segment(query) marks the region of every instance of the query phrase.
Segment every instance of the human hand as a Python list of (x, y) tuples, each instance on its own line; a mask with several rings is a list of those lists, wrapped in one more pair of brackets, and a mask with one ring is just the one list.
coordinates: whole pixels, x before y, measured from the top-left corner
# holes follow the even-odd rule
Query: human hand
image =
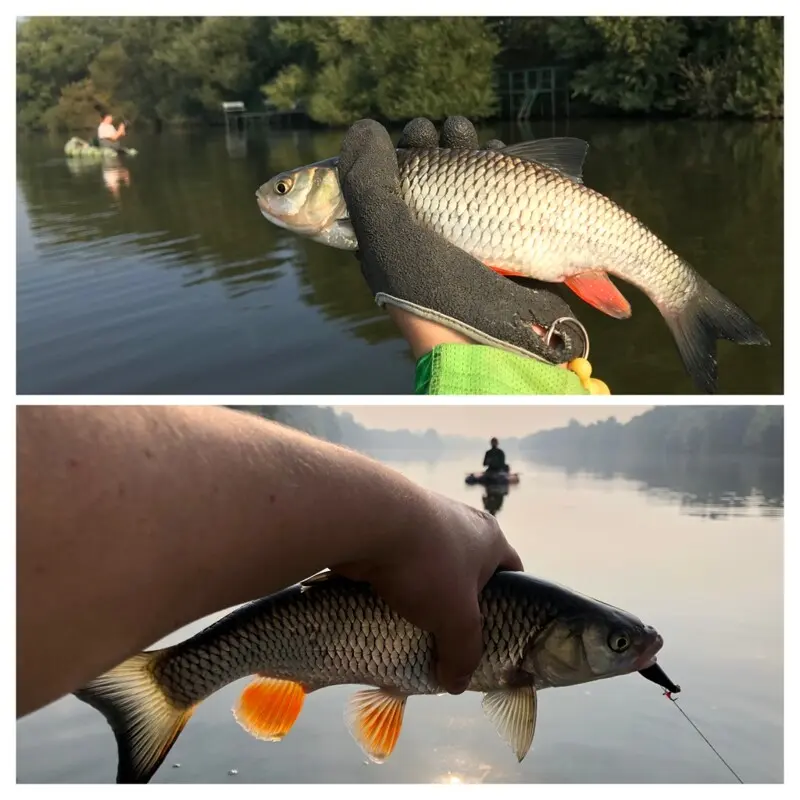
[(413, 501), (419, 516), (410, 524), (404, 525), (401, 536), (377, 537), (363, 558), (330, 567), (336, 572), (354, 580), (365, 581), (402, 616), (418, 627), (433, 634), (436, 642), (437, 678), (443, 689), (456, 694), (464, 691), (483, 654), (482, 623), (478, 601), (479, 593), (497, 569), (519, 570), (523, 568), (519, 556), (506, 540), (495, 518), (484, 512), (437, 494), (426, 492), (420, 502)]
[[(370, 119), (354, 123), (344, 138), (338, 166), (341, 186), (358, 240), (362, 272), (377, 301), (456, 333), (462, 340), (497, 346), (555, 364), (562, 364), (584, 354), (586, 343), (581, 326), (565, 320), (576, 319), (571, 309), (560, 297), (548, 291), (521, 286), (489, 270), (476, 259), (417, 222), (401, 196), (396, 152), (385, 129)], [(436, 147), (479, 149), (477, 135), (471, 123), (463, 117), (452, 117), (443, 124), (441, 138), (430, 120), (416, 119), (407, 125), (399, 142), (399, 148)], [(414, 326), (400, 326), (418, 358), (432, 346), (430, 337), (416, 337)], [(550, 343), (541, 335), (554, 327), (555, 335)], [(495, 140), (483, 148), (503, 148), (503, 143)], [(442, 341), (453, 341), (452, 334)], [(417, 352), (424, 345), (428, 349)]]

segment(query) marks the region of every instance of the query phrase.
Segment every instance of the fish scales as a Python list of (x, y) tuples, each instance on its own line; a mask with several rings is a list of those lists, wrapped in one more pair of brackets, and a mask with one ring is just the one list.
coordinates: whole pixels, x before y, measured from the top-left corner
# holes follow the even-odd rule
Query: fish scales
[[(610, 199), (550, 168), (500, 152), (439, 149), (399, 150), (401, 194), (418, 220), (482, 262), (552, 283), (594, 268), (609, 270), (650, 293), (655, 302), (678, 312), (697, 289), (693, 270), (641, 222)], [(658, 271), (658, 286), (653, 292), (653, 274)]]
[[(386, 603), (358, 584), (332, 584), (314, 586), (308, 591), (294, 591), (252, 603), (243, 614), (229, 616), (175, 647), (154, 669), (155, 675), (177, 706), (192, 706), (234, 680), (256, 673), (274, 677), (300, 681), (309, 691), (337, 684), (361, 684), (393, 688), (408, 694), (433, 694), (441, 691), (433, 676), (433, 638), (392, 611)], [(480, 597), (485, 653), (469, 687), (475, 691), (495, 686), (510, 664), (520, 663), (527, 639), (522, 630), (532, 636), (546, 624), (550, 611), (531, 607), (524, 597), (515, 597), (504, 590), (488, 590)]]

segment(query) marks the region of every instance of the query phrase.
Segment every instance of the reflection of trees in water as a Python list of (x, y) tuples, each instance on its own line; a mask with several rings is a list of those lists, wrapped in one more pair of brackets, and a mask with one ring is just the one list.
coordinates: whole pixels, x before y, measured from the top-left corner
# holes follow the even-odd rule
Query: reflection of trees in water
[[(643, 490), (654, 495), (667, 494), (680, 497), (680, 505), (686, 507), (688, 511), (710, 517), (725, 517), (741, 508), (753, 506), (761, 516), (770, 516), (781, 512), (784, 503), (783, 460), (778, 458), (765, 458), (748, 456), (708, 457), (683, 457), (678, 455), (666, 454), (655, 457), (640, 453), (583, 451), (550, 452), (539, 457), (540, 462), (564, 470), (567, 475), (585, 474), (605, 480), (621, 478), (641, 483)], [(535, 463), (538, 459), (532, 455), (525, 455), (526, 459)]]
[[(318, 245), (271, 225), (259, 214), (254, 195), (259, 185), (279, 171), (334, 155), (341, 139), (341, 133), (289, 132), (274, 134), (250, 131), (246, 148), (239, 139), (234, 156), (228, 154), (229, 143), (221, 134), (148, 137), (140, 142), (140, 156), (127, 162), (132, 176), (129, 185), (121, 188), (116, 212), (109, 211), (107, 193), (102, 191), (101, 164), (66, 163), (66, 159), (52, 158), (53, 145), (40, 138), (29, 139), (18, 155), (18, 179), (28, 207), (31, 224), (44, 253), (101, 241), (118, 241), (118, 258), (131, 251), (159, 257), (164, 268), (181, 268), (186, 286), (218, 281), (231, 296), (239, 296), (278, 278), (287, 265), (293, 269), (300, 284), (301, 300), (331, 318), (349, 320), (355, 333), (371, 343), (399, 336), (371, 298), (353, 254)], [(53, 180), (54, 170), (70, 170), (73, 180)]]
[[(130, 162), (131, 184), (120, 189), (117, 211), (110, 213), (107, 194), (91, 173), (68, 180), (53, 180), (54, 170), (67, 170), (63, 163), (42, 166), (57, 150), (34, 136), (20, 141), (16, 162), (33, 229), (45, 235), (42, 246), (45, 250), (116, 237), (122, 254), (127, 247), (163, 256), (161, 264), (186, 271), (186, 284), (215, 281), (236, 296), (276, 279), (289, 264), (300, 279), (302, 300), (330, 318), (346, 320), (357, 335), (370, 342), (396, 337), (395, 330), (375, 307), (352, 254), (309, 242), (269, 224), (259, 213), (253, 195), (258, 186), (277, 172), (337, 154), (341, 138), (340, 132), (269, 132), (250, 130), (245, 150), (239, 142), (234, 159), (228, 155), (223, 133), (168, 134), (161, 137), (131, 137), (141, 154)], [(648, 224), (713, 283), (741, 304), (765, 327), (773, 342), (771, 350), (720, 345), (721, 390), (782, 392), (782, 292), (783, 144), (781, 123), (628, 123), (576, 120), (563, 133), (583, 137), (592, 145), (586, 169), (587, 184), (612, 196)], [(570, 295), (569, 301), (590, 330), (596, 372), (616, 391), (683, 392), (691, 388), (662, 319), (652, 304), (631, 287), (624, 286), (634, 303), (634, 319), (621, 323), (604, 316)], [(528, 134), (512, 129), (498, 131), (510, 141)], [(535, 135), (552, 135), (553, 131), (536, 128)]]

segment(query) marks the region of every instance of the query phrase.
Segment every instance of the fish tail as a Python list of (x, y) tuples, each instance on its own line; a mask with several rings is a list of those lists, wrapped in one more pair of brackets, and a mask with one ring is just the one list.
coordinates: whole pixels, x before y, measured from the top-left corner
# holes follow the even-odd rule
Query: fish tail
[(137, 654), (91, 682), (75, 693), (78, 698), (101, 712), (113, 730), (118, 748), (118, 760), (117, 783), (148, 783), (165, 758), (193, 713), (194, 707), (177, 707), (160, 685), (154, 668), (170, 648)]
[(716, 340), (724, 339), (741, 344), (770, 345), (769, 340), (763, 331), (745, 312), (707, 282), (695, 273), (695, 289), (686, 305), (678, 312), (665, 311), (664, 317), (673, 335), (681, 357), (689, 374), (698, 388), (708, 393), (715, 393), (717, 386)]

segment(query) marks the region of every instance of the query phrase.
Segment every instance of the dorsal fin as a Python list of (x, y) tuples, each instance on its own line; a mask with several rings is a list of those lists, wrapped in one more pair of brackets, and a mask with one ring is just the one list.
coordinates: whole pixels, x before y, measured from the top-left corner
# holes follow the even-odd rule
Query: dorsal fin
[(302, 593), (316, 586), (327, 584), (339, 584), (345, 587), (368, 586), (368, 582), (351, 579), (327, 568), (299, 582), (298, 585)]
[(306, 591), (309, 587), (320, 583), (324, 583), (332, 580), (338, 577), (332, 571), (327, 568), (299, 582), (302, 591)]
[(524, 142), (508, 146), (502, 152), (515, 157), (533, 161), (560, 172), (578, 183), (583, 183), (582, 175), (584, 162), (590, 145), (584, 140), (572, 137), (555, 137)]

